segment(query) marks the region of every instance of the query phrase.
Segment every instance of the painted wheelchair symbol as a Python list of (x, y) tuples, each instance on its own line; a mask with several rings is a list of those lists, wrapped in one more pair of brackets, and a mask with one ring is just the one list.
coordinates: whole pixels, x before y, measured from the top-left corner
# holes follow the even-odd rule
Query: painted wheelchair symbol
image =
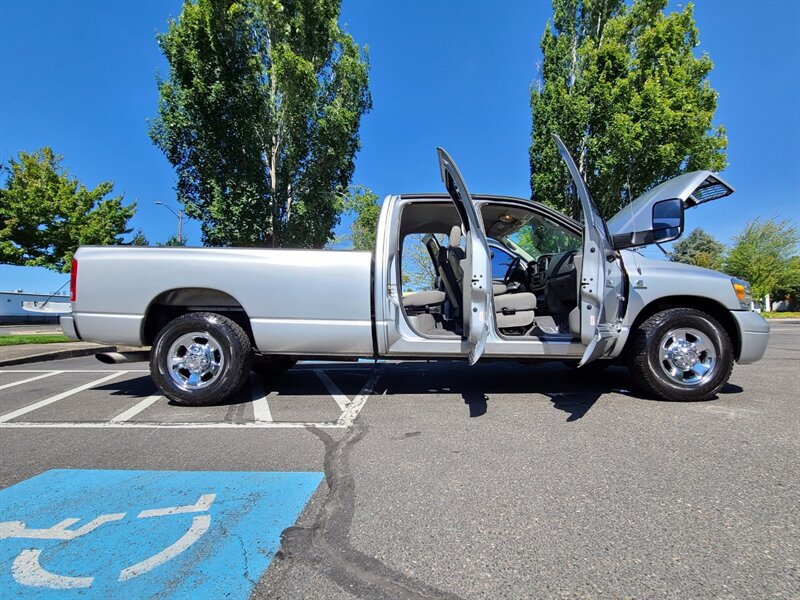
[[(46, 529), (27, 528), (22, 521), (0, 522), (0, 539), (13, 539), (72, 540), (85, 535), (105, 524), (123, 519), (127, 513), (102, 514), (76, 529), (68, 529), (80, 521), (76, 518), (68, 518)], [(42, 549), (24, 549), (15, 558), (12, 565), (12, 576), (21, 585), (59, 589), (89, 588), (92, 584), (95, 577), (74, 577), (61, 575), (48, 571), (41, 566), (39, 559)], [(157, 553), (142, 561), (122, 569), (119, 574), (118, 581), (125, 581), (142, 575), (178, 556), (200, 539), (210, 526), (211, 517), (208, 513), (194, 517), (188, 530), (175, 542)], [(138, 513), (137, 518), (147, 518), (179, 514), (207, 512), (215, 499), (216, 494), (206, 494), (200, 496), (196, 504), (145, 510)]]

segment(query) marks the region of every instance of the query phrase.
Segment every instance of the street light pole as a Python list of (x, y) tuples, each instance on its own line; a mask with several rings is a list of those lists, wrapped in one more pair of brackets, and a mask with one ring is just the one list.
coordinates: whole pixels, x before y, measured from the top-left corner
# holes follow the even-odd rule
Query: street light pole
[(159, 205), (164, 207), (174, 214), (178, 219), (177, 232), (177, 236), (178, 242), (182, 244), (183, 240), (182, 235), (182, 221), (184, 213), (179, 209), (177, 213), (171, 208), (166, 204), (160, 201), (155, 201), (154, 204)]

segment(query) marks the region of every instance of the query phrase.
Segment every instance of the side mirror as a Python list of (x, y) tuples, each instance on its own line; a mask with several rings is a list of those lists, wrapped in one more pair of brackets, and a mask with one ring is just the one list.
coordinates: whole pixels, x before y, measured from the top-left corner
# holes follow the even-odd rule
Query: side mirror
[(652, 223), (653, 241), (656, 243), (668, 242), (678, 238), (682, 233), (684, 225), (684, 208), (683, 203), (680, 199), (676, 198), (658, 202), (653, 205), (652, 216)]
[(614, 249), (621, 249), (671, 241), (681, 236), (684, 226), (684, 204), (678, 197), (657, 202), (652, 205), (652, 217), (648, 219), (646, 211), (642, 211), (638, 216), (640, 229), (612, 235)]

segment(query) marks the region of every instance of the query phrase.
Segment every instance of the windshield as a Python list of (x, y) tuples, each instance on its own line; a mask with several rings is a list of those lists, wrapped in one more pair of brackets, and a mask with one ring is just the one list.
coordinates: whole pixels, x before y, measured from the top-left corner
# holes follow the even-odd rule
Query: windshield
[(499, 240), (516, 251), (530, 261), (544, 254), (557, 254), (577, 250), (581, 247), (583, 241), (580, 237), (552, 222), (547, 221), (536, 215), (527, 223), (512, 233)]

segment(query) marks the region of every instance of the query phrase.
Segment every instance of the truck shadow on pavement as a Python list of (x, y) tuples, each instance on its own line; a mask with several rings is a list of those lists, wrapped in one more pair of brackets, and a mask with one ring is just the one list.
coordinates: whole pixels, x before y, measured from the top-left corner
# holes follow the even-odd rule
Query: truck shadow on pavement
[[(611, 366), (602, 371), (582, 371), (557, 363), (530, 365), (507, 362), (487, 362), (470, 367), (459, 361), (435, 362), (409, 362), (387, 365), (375, 394), (394, 395), (456, 394), (461, 396), (471, 418), (480, 417), (488, 413), (494, 398), (505, 395), (519, 396), (542, 395), (548, 398), (554, 408), (567, 414), (566, 422), (573, 422), (582, 419), (602, 396), (611, 393), (627, 396), (632, 399), (651, 402), (670, 402), (645, 394), (638, 387), (626, 367)], [(743, 388), (729, 383), (722, 388), (720, 395), (741, 393)], [(714, 402), (719, 396), (701, 402)]]
[[(583, 418), (603, 395), (613, 393), (648, 402), (669, 402), (648, 395), (641, 391), (627, 369), (619, 366), (611, 366), (601, 372), (573, 369), (556, 362), (531, 365), (504, 361), (484, 362), (470, 367), (464, 361), (411, 361), (380, 364), (381, 376), (373, 392), (375, 396), (457, 395), (461, 397), (470, 418), (482, 417), (489, 412), (492, 402), (503, 396), (529, 397), (535, 394), (547, 397), (554, 409), (567, 413), (566, 422), (574, 422)], [(286, 374), (271, 380), (259, 378), (264, 394), (274, 393), (284, 397), (307, 397), (327, 394), (314, 373), (320, 367), (300, 364)], [(94, 389), (108, 392), (111, 396), (145, 397), (158, 393), (148, 374), (129, 379), (110, 382)], [(330, 371), (349, 374), (351, 381), (337, 380), (349, 397), (354, 397), (362, 384), (377, 367), (370, 364), (338, 365)], [(235, 396), (215, 406), (233, 406), (247, 404), (253, 400), (252, 380)], [(714, 402), (722, 396), (744, 392), (740, 386), (728, 383), (720, 391), (719, 395), (702, 403)], [(169, 405), (182, 406), (170, 400)]]

